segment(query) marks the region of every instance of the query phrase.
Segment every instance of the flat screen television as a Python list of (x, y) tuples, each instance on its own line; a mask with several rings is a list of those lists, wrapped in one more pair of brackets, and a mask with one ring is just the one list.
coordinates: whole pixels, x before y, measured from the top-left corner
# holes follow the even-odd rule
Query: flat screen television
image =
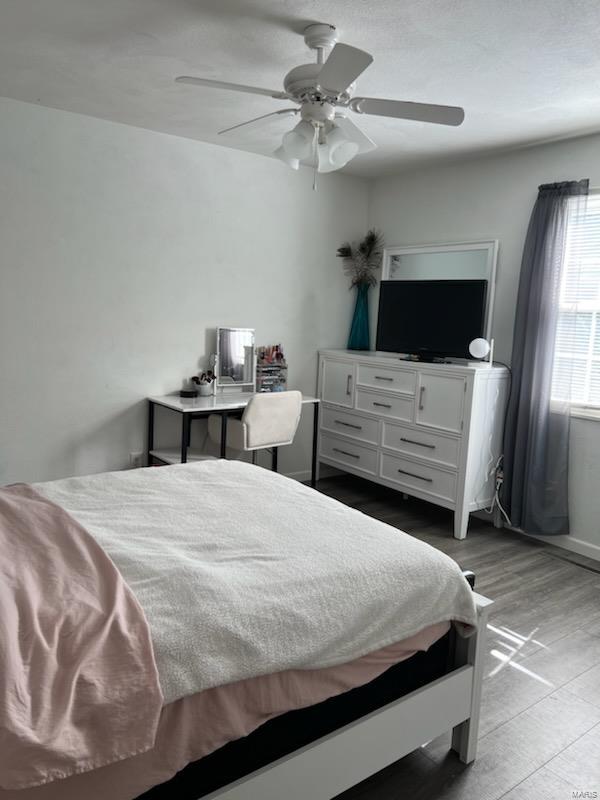
[(376, 348), (380, 351), (414, 354), (425, 360), (448, 357), (469, 358), (468, 346), (473, 339), (484, 336), (487, 280), (408, 280), (404, 281), (381, 281), (380, 290)]

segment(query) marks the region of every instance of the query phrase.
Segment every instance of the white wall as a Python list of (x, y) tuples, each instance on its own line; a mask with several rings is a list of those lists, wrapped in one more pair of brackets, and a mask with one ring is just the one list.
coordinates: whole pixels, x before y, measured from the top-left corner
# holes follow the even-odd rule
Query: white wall
[[(290, 365), (290, 384), (310, 394), (315, 392), (318, 347), (345, 345), (353, 304), (335, 252), (341, 241), (363, 233), (367, 215), (367, 187), (363, 181), (345, 175), (324, 176), (314, 194), (309, 171), (294, 173), (275, 160), (0, 98), (0, 483), (42, 480), (127, 466), (130, 452), (143, 449), (146, 411), (145, 396), (176, 391), (214, 346), (207, 335), (217, 324), (256, 327), (257, 343), (283, 342)], [(296, 473), (310, 468), (310, 415), (306, 413), (297, 442), (281, 452), (281, 471)]]
[[(493, 329), (496, 345), (496, 358), (505, 361), (511, 360), (512, 332), (522, 252), (527, 226), (539, 184), (556, 181), (589, 178), (592, 186), (600, 186), (600, 135), (447, 165), (426, 168), (375, 181), (370, 188), (369, 223), (382, 229), (387, 245), (408, 245), (486, 239), (499, 239), (498, 274)], [(554, 537), (552, 541), (600, 558), (600, 421), (574, 419), (572, 429), (571, 466), (571, 511), (572, 533), (571, 537)], [(373, 302), (378, 301), (374, 291)]]

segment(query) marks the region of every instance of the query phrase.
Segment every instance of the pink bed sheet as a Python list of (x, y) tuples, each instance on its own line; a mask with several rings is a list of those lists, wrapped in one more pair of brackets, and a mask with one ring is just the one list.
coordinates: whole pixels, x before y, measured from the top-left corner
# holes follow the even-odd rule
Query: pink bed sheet
[(21, 789), (100, 767), (152, 748), (163, 704), (148, 626), (142, 609), (109, 557), (86, 531), (66, 513), (25, 485), (0, 489), (0, 788)]
[(441, 623), (425, 629), (415, 636), (346, 664), (319, 670), (291, 670), (214, 688), (169, 704), (163, 708), (153, 749), (122, 761), (38, 787), (16, 791), (0, 791), (0, 800), (131, 800), (150, 788), (167, 780), (186, 765), (217, 749), (229, 741), (245, 736), (271, 718), (288, 711), (317, 703), (371, 681), (392, 665), (410, 657), (420, 650), (426, 650), (450, 629), (449, 623)]

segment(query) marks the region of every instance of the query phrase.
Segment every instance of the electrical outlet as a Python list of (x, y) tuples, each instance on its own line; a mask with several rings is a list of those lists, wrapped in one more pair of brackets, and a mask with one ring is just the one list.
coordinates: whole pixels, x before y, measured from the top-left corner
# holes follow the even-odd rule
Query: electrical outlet
[(144, 456), (143, 452), (139, 451), (130, 452), (129, 456), (129, 460), (130, 468), (139, 468), (143, 466), (143, 460)]

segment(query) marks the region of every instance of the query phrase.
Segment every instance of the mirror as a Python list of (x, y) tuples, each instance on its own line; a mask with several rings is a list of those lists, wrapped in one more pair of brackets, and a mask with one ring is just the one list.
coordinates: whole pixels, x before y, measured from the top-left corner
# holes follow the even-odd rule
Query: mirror
[(221, 328), (217, 329), (217, 342), (216, 365), (217, 386), (224, 387), (255, 387), (255, 338), (253, 329), (237, 328)]
[(491, 337), (498, 240), (442, 244), (443, 245), (402, 246), (386, 248), (384, 253), (382, 279), (398, 281), (407, 280), (433, 280), (482, 279), (488, 282), (486, 301), (485, 331), (487, 340)]

